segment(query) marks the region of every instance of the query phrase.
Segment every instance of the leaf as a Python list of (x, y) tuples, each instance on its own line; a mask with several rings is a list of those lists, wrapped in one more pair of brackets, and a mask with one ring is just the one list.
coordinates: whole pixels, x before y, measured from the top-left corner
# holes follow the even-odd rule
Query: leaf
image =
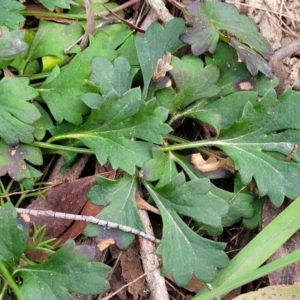
[(218, 81), (216, 85), (220, 87), (221, 91), (218, 96), (225, 96), (231, 93), (239, 91), (257, 91), (259, 96), (263, 96), (270, 88), (274, 88), (278, 83), (278, 79), (269, 80), (267, 77), (260, 73), (254, 77), (251, 75), (244, 64), (238, 61), (238, 57), (236, 51), (231, 47), (227, 44), (223, 42), (219, 42), (215, 52), (212, 58), (208, 57), (204, 58), (207, 65), (214, 65), (219, 68), (220, 74)]
[(18, 221), (17, 214), (13, 206), (10, 202), (4, 203), (4, 205), (0, 207), (0, 216), (1, 222), (0, 229), (1, 227), (0, 244), (0, 260), (11, 273), (19, 263), (21, 255), (25, 250), (29, 233), (29, 226), (26, 226), (26, 223)]
[(160, 104), (164, 106), (170, 110), (170, 114), (174, 114), (176, 110), (182, 109), (196, 100), (214, 96), (220, 92), (220, 88), (215, 85), (218, 79), (219, 73), (218, 68), (212, 65), (204, 68), (202, 60), (187, 54), (181, 59), (172, 56), (172, 64), (173, 68), (170, 72), (175, 82), (177, 90), (177, 94), (171, 93), (166, 88), (157, 94), (157, 98)]
[(25, 51), (28, 47), (28, 45), (24, 42), (24, 38), (25, 32), (21, 30), (16, 30), (10, 31), (5, 27), (1, 27), (3, 28), (0, 28), (1, 33), (0, 38), (0, 60), (5, 59), (9, 59), (16, 55), (21, 53)]
[[(86, 105), (81, 101), (81, 97), (84, 93), (95, 92), (96, 88), (87, 84), (87, 80), (89, 76), (91, 59), (95, 56), (95, 53), (100, 56), (104, 56), (111, 60), (116, 57), (116, 52), (112, 50), (108, 50), (102, 49), (102, 42), (98, 40), (81, 53), (78, 53), (74, 58), (52, 81), (44, 83), (39, 90), (42, 96), (49, 108), (54, 118), (60, 123), (65, 119), (69, 122), (75, 125), (80, 125), (82, 122), (82, 115), (86, 114), (89, 111)], [(52, 71), (57, 73), (57, 70)]]
[(216, 101), (206, 100), (202, 100), (197, 102), (193, 105), (189, 107), (184, 111), (180, 115), (181, 118), (189, 117), (206, 123), (212, 126), (216, 131), (218, 135), (221, 130), (225, 129), (233, 125), (236, 121), (242, 117), (243, 111), (246, 103), (251, 103), (255, 104), (257, 100), (257, 92), (237, 92), (228, 95)]
[(52, 126), (53, 128), (53, 123), (51, 118), (50, 116), (39, 103), (35, 103), (35, 105), (39, 111), (41, 115), (41, 119), (40, 117), (34, 124), (35, 127), (34, 136), (37, 140), (41, 140), (45, 137), (46, 133), (46, 130), (49, 130)]
[[(121, 168), (132, 176), (135, 172), (135, 166), (142, 166), (145, 162), (151, 158), (150, 153), (152, 146), (150, 143), (146, 143), (142, 141), (136, 141), (132, 138), (138, 138), (148, 142), (160, 144), (164, 135), (171, 131), (170, 127), (164, 123), (167, 117), (168, 113), (166, 109), (157, 105), (155, 100), (148, 101), (147, 103), (141, 100), (141, 92), (139, 88), (135, 88), (128, 91), (120, 97), (113, 91), (105, 97), (103, 102), (98, 109), (93, 110), (86, 122), (81, 127), (66, 135), (62, 135), (62, 138), (75, 138), (81, 140), (86, 146), (95, 151), (98, 161), (103, 165), (108, 158), (114, 169)], [(61, 139), (58, 135), (55, 139)]]
[(268, 78), (272, 79), (273, 77), (272, 69), (270, 65), (264, 60), (262, 56), (259, 55), (253, 50), (249, 47), (237, 41), (231, 40), (230, 43), (235, 49), (237, 52), (239, 60), (246, 63), (246, 65), (252, 76), (253, 76), (257, 75), (259, 71), (266, 75)]
[(172, 152), (165, 153), (158, 148), (154, 147), (152, 151), (153, 158), (145, 163), (139, 172), (139, 177), (147, 181), (160, 181), (156, 185), (156, 187), (160, 187), (165, 185), (171, 183), (172, 180), (178, 173), (176, 166), (172, 158)]
[(40, 300), (75, 299), (68, 293), (71, 292), (89, 295), (103, 293), (109, 289), (108, 277), (110, 276), (111, 268), (101, 263), (90, 261), (90, 259), (86, 254), (82, 253), (80, 248), (75, 246), (75, 242), (69, 239), (64, 246), (55, 252), (48, 260), (41, 264), (24, 266), (18, 269), (17, 275), (21, 276), (23, 283), (19, 288), (25, 299)]
[(117, 93), (118, 97), (122, 95), (131, 88), (132, 79), (136, 72), (136, 70), (130, 69), (130, 65), (124, 57), (118, 57), (114, 60), (113, 65), (110, 61), (103, 57), (97, 57), (92, 60), (91, 66), (92, 71), (89, 79), (96, 85), (100, 86), (100, 90), (102, 95), (106, 95), (113, 91)]
[[(120, 47), (128, 38), (132, 38), (133, 34), (133, 32), (129, 29), (128, 29), (126, 24), (122, 24), (118, 23), (120, 24), (112, 24), (109, 26), (104, 26), (99, 28), (99, 32), (98, 30), (95, 35), (95, 39), (97, 39), (102, 40), (104, 49), (117, 49), (118, 53)], [(96, 11), (99, 13), (106, 11), (107, 11), (104, 7), (101, 2), (95, 1), (97, 2), (91, 3), (93, 9), (93, 4), (100, 6), (98, 7), (100, 8)], [(118, 5), (115, 3), (107, 3), (106, 6), (112, 9), (114, 7), (111, 5)], [(121, 11), (117, 14), (120, 15)]]
[(190, 217), (197, 221), (216, 227), (221, 225), (221, 216), (227, 212), (228, 206), (226, 202), (220, 198), (214, 196), (209, 193), (211, 186), (210, 182), (207, 178), (197, 179), (188, 182), (184, 182), (184, 177), (182, 173), (179, 173), (170, 184), (158, 188), (156, 187), (152, 189), (156, 192), (156, 197), (159, 197), (161, 202), (166, 203), (163, 205), (173, 208), (178, 214), (182, 214)]
[[(217, 198), (228, 203), (229, 208), (226, 214), (222, 215), (222, 222), (221, 226), (224, 227), (230, 226), (238, 222), (243, 218), (251, 218), (254, 212), (252, 205), (253, 200), (253, 196), (249, 194), (238, 192), (240, 193), (233, 193), (222, 189), (218, 187), (211, 183), (210, 185), (209, 196), (213, 198)], [(174, 161), (180, 165), (191, 180), (202, 179), (207, 177), (202, 173), (201, 173), (189, 163), (187, 158), (183, 156), (177, 154), (173, 154)], [(212, 230), (208, 225), (204, 228), (207, 232), (207, 229)]]
[(158, 23), (154, 23), (150, 25), (145, 34), (143, 38), (139, 36), (135, 36), (135, 45), (139, 62), (143, 76), (143, 82), (144, 86), (143, 93), (143, 98), (145, 98), (147, 94), (151, 78), (155, 70), (158, 60), (162, 57), (165, 52), (170, 52), (172, 53), (178, 49), (182, 46), (182, 44), (179, 39), (179, 36), (185, 28), (183, 19), (175, 18), (170, 21), (164, 27)]
[(285, 285), (276, 285), (270, 286), (256, 290), (255, 292), (249, 292), (246, 294), (244, 294), (234, 298), (234, 300), (249, 300), (264, 299), (262, 298), (273, 300), (281, 300), (296, 299), (300, 292), (300, 287), (298, 283), (289, 286)]
[[(194, 274), (200, 280), (206, 282), (210, 282), (216, 274), (217, 268), (224, 268), (228, 263), (228, 259), (223, 249), (225, 248), (225, 244), (212, 241), (203, 238), (191, 230), (180, 218), (174, 209), (175, 205), (170, 200), (171, 196), (163, 195), (147, 183), (143, 182), (158, 207), (163, 219), (163, 235), (161, 243), (157, 250), (157, 254), (161, 256), (163, 264), (162, 273), (164, 276), (171, 275), (176, 283), (181, 286), (186, 286)], [(182, 201), (176, 196), (176, 201)], [(194, 188), (188, 192), (191, 192), (196, 189)], [(195, 182), (200, 183), (197, 179)]]
[[(129, 176), (126, 176), (118, 180), (113, 181), (97, 175), (96, 179), (97, 185), (91, 188), (87, 194), (88, 200), (94, 204), (99, 205), (109, 205), (101, 211), (96, 217), (102, 220), (105, 220), (129, 226), (139, 230), (144, 231), (144, 227), (139, 214), (135, 199), (137, 180)], [(135, 237), (133, 234), (120, 231), (121, 230), (104, 228), (100, 226), (92, 224), (89, 224), (85, 229), (85, 234), (89, 236), (97, 236), (97, 241), (106, 238), (114, 238), (118, 247), (123, 250), (127, 249), (134, 239)]]
[(243, 15), (239, 14), (235, 6), (225, 3), (210, 1), (196, 1), (187, 6), (188, 11), (196, 18), (190, 23), (191, 27), (181, 36), (181, 40), (191, 46), (193, 54), (197, 56), (207, 51), (214, 54), (219, 38), (219, 32), (227, 32), (226, 34), (238, 39), (242, 43), (247, 45), (253, 49), (256, 56), (262, 55), (267, 60), (269, 59), (272, 52), (272, 48), (263, 36), (259, 33), (257, 25), (249, 18)]
[(262, 228), (262, 214), (264, 202), (259, 198), (255, 198), (252, 204), (252, 206), (254, 210), (254, 214), (250, 217), (245, 216), (242, 222), (243, 227), (248, 230), (253, 230), (257, 228), (258, 227)]
[(82, 34), (83, 32), (82, 28), (78, 22), (74, 22), (69, 25), (62, 24), (46, 21), (40, 20), (38, 28), (33, 41), (30, 47), (25, 60), (27, 62), (43, 56), (50, 55), (56, 56), (62, 59), (64, 56), (63, 50), (71, 44), (75, 42)]
[(40, 3), (44, 5), (44, 6), (50, 10), (54, 10), (56, 6), (62, 8), (69, 9), (70, 7), (70, 5), (69, 0), (39, 0)]
[(29, 143), (33, 141), (33, 134), (34, 129), (33, 124), (40, 116), (38, 109), (33, 104), (25, 102), (37, 96), (38, 94), (34, 88), (28, 86), (29, 82), (29, 78), (16, 78), (4, 77), (0, 82), (0, 137), (4, 139), (5, 142), (11, 145), (20, 142)]
[(134, 37), (131, 35), (121, 46), (118, 50), (119, 54), (127, 59), (127, 60), (131, 66), (138, 66), (139, 64), (137, 53), (134, 41)]
[(246, 186), (254, 177), (259, 191), (259, 196), (268, 195), (275, 206), (279, 206), (283, 201), (285, 196), (294, 200), (300, 193), (300, 187), (296, 183), (300, 178), (300, 156), (298, 151), (292, 156), (292, 160), (288, 162), (284, 160), (300, 142), (299, 109), (299, 102), (297, 93), (286, 91), (277, 101), (275, 90), (270, 90), (254, 107), (250, 102), (246, 105), (241, 119), (221, 134), (217, 140), (206, 140), (210, 145), (221, 148), (234, 161), (236, 169), (240, 172), (242, 183)]
[(41, 152), (39, 148), (34, 147), (27, 145), (16, 145), (10, 146), (6, 144), (0, 140), (0, 177), (7, 173), (13, 180), (19, 181), (25, 178), (31, 178), (31, 173), (27, 166), (25, 160), (33, 164), (37, 165), (41, 165), (43, 161)]
[(0, 23), (0, 27), (4, 25), (11, 29), (18, 29), (19, 25), (19, 23), (24, 21), (25, 19), (19, 12), (20, 10), (24, 10), (25, 8), (22, 4), (17, 1), (13, 0), (0, 0), (0, 8), (1, 14)]

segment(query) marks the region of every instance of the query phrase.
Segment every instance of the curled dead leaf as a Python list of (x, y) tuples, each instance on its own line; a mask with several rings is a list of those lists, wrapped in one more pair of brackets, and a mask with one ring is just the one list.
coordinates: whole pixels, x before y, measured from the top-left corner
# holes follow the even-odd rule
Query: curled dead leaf
[(100, 241), (97, 245), (97, 248), (101, 251), (105, 250), (105, 249), (114, 244), (115, 244), (115, 239), (111, 238), (106, 238), (108, 239), (104, 239)]
[(199, 152), (191, 155), (190, 160), (194, 167), (198, 170), (202, 172), (209, 172), (214, 171), (220, 168), (224, 169), (233, 173), (235, 172), (235, 167), (232, 161), (228, 158), (221, 160), (216, 160), (218, 159), (214, 156), (210, 156), (206, 161)]
[(152, 77), (152, 79), (154, 82), (158, 82), (165, 77), (166, 73), (174, 68), (170, 64), (172, 55), (168, 52), (166, 52), (161, 59), (160, 58), (157, 62), (156, 68)]

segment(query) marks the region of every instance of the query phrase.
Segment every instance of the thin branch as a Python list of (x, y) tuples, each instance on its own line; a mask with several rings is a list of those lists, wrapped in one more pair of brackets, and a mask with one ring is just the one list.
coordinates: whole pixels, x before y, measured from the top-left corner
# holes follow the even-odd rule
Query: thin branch
[(169, 12), (164, 3), (163, 0), (147, 0), (147, 2), (152, 9), (154, 9), (157, 14), (159, 19), (165, 24), (175, 17)]
[(285, 46), (281, 48), (274, 53), (272, 57), (272, 60), (277, 61), (281, 61), (286, 58), (290, 56), (294, 53), (300, 50), (300, 38), (298, 38)]
[[(139, 238), (140, 248), (140, 253), (143, 265), (144, 271), (147, 274), (146, 279), (149, 286), (150, 292), (151, 294), (149, 299), (154, 300), (158, 300), (162, 299), (167, 300), (169, 299), (168, 291), (166, 286), (165, 281), (160, 272), (160, 265), (159, 260), (156, 254), (156, 250), (155, 245), (147, 240)], [(147, 211), (139, 209), (139, 211), (147, 234), (153, 235), (153, 231), (152, 227)], [(151, 271), (154, 266), (155, 269), (152, 273)]]
[(96, 28), (95, 25), (94, 17), (90, 2), (89, 0), (84, 0), (86, 13), (87, 19), (85, 20), (87, 20), (85, 32), (82, 39), (80, 43), (80, 47), (81, 49), (85, 49), (88, 44), (88, 39), (90, 34), (93, 35), (95, 31)]
[(146, 233), (134, 228), (124, 225), (104, 220), (100, 220), (94, 217), (90, 216), (85, 216), (72, 214), (68, 214), (59, 212), (55, 212), (50, 210), (45, 211), (41, 210), (36, 210), (28, 209), (16, 208), (17, 212), (21, 214), (27, 214), (35, 216), (42, 216), (58, 218), (80, 221), (96, 224), (105, 227), (109, 228), (118, 229), (122, 231), (138, 235), (146, 239), (159, 244), (160, 240), (155, 238), (154, 236), (146, 234)]

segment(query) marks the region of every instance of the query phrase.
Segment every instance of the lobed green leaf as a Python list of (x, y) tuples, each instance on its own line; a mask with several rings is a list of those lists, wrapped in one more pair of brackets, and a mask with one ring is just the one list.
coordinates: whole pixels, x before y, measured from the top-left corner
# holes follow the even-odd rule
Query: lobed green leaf
[(272, 79), (272, 74), (271, 70), (264, 59), (269, 60), (272, 51), (271, 47), (264, 37), (259, 33), (257, 25), (249, 18), (243, 15), (239, 14), (237, 8), (233, 5), (225, 3), (213, 1), (195, 1), (187, 6), (188, 12), (196, 18), (189, 22), (190, 26), (185, 33), (181, 36), (181, 40), (191, 46), (192, 51), (195, 56), (202, 54), (207, 51), (214, 54), (219, 38), (220, 31), (226, 31), (228, 35), (234, 35), (230, 39), (232, 43), (236, 43), (235, 39), (238, 39), (242, 43), (249, 46), (248, 50), (253, 49), (251, 57), (247, 57), (247, 66), (251, 66), (250, 71), (253, 75), (257, 75), (257, 70), (259, 70)]
[[(87, 199), (94, 204), (99, 205), (107, 205), (96, 217), (100, 219), (118, 223), (132, 227), (142, 231), (144, 231), (144, 227), (139, 214), (135, 199), (137, 184), (136, 179), (129, 176), (125, 176), (118, 180), (111, 180), (98, 176), (96, 178), (97, 185), (90, 189), (87, 195)], [(109, 228), (104, 228), (97, 225), (89, 224), (85, 229), (85, 234), (88, 236), (96, 236), (96, 240), (99, 240), (107, 238), (112, 238), (116, 241), (116, 245), (123, 250), (127, 249), (134, 239), (135, 237), (133, 234), (120, 231), (120, 230)]]
[(8, 145), (16, 144), (20, 142), (29, 143), (33, 141), (33, 135), (34, 129), (33, 124), (41, 115), (37, 108), (32, 103), (26, 102), (38, 95), (37, 91), (33, 88), (29, 86), (29, 78), (16, 78), (4, 77), (0, 82), (0, 136)]
[(139, 36), (135, 36), (135, 45), (139, 62), (143, 76), (143, 82), (144, 86), (143, 93), (143, 98), (145, 98), (147, 94), (150, 82), (156, 67), (158, 60), (162, 57), (165, 52), (173, 52), (180, 48), (184, 44), (179, 40), (179, 36), (183, 31), (185, 26), (183, 19), (175, 18), (170, 21), (164, 27), (158, 23), (154, 23), (150, 25), (145, 34), (143, 38)]
[(0, 139), (0, 176), (7, 174), (14, 180), (19, 181), (24, 178), (28, 178), (32, 177), (29, 167), (26, 161), (36, 165), (41, 165), (43, 161), (42, 156), (41, 150), (39, 148), (27, 145), (22, 144), (18, 145), (18, 144), (10, 146), (5, 143)]
[(161, 214), (163, 221), (163, 235), (161, 243), (157, 250), (157, 254), (161, 256), (163, 264), (162, 273), (164, 276), (171, 275), (176, 283), (181, 286), (185, 286), (191, 279), (194, 274), (200, 281), (209, 282), (215, 277), (217, 268), (224, 268), (228, 263), (228, 259), (224, 251), (225, 244), (208, 240), (198, 235), (184, 223), (175, 211), (174, 206), (169, 199), (167, 200), (151, 186), (144, 182), (144, 184), (155, 202)]
[(19, 2), (14, 0), (0, 0), (0, 8), (1, 14), (0, 23), (0, 27), (4, 25), (11, 29), (18, 29), (19, 25), (19, 23), (24, 21), (26, 19), (18, 12), (26, 7)]
[(16, 211), (11, 203), (7, 202), (2, 206), (0, 208), (1, 231), (0, 240), (0, 260), (11, 273), (19, 264), (19, 261), (22, 254), (25, 250), (27, 244), (27, 240), (29, 235), (29, 227), (22, 219), (18, 220), (18, 217)]
[(295, 184), (300, 178), (300, 154), (296, 151), (292, 156), (290, 161), (284, 161), (300, 142), (300, 128), (298, 120), (299, 112), (299, 105), (298, 94), (287, 90), (277, 101), (275, 91), (270, 90), (262, 99), (261, 101), (254, 106), (250, 103), (246, 104), (243, 114), (241, 119), (227, 129), (214, 141), (211, 144), (220, 148), (225, 151), (234, 162), (236, 168), (240, 173), (241, 179), (243, 184), (248, 184), (254, 178), (258, 188), (260, 196), (268, 195), (275, 206), (280, 206), (285, 196), (295, 200), (300, 193), (299, 185)]
[(47, 260), (43, 264), (25, 266), (18, 269), (18, 274), (23, 280), (20, 290), (26, 299), (41, 300), (74, 299), (68, 292), (73, 292), (88, 295), (98, 294), (106, 292), (109, 288), (108, 278), (111, 273), (110, 267), (98, 262), (94, 262), (76, 246), (74, 241), (69, 240)]

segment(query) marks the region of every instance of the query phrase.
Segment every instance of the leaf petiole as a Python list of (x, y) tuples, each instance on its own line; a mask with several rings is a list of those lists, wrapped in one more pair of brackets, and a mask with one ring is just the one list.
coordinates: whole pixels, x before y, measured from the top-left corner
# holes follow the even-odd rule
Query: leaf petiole
[(38, 147), (45, 149), (49, 149), (57, 151), (66, 151), (78, 153), (85, 154), (94, 154), (94, 151), (90, 150), (90, 149), (74, 147), (71, 146), (55, 145), (49, 143), (41, 142), (33, 142), (32, 145)]
[(23, 300), (25, 300), (23, 296), (20, 291), (19, 287), (18, 286), (15, 282), (13, 278), (1, 260), (0, 261), (0, 273), (3, 279), (4, 279), (4, 283), (0, 292), (0, 300), (4, 299), (5, 294), (8, 287), (9, 286), (13, 291), (18, 298), (18, 299)]

